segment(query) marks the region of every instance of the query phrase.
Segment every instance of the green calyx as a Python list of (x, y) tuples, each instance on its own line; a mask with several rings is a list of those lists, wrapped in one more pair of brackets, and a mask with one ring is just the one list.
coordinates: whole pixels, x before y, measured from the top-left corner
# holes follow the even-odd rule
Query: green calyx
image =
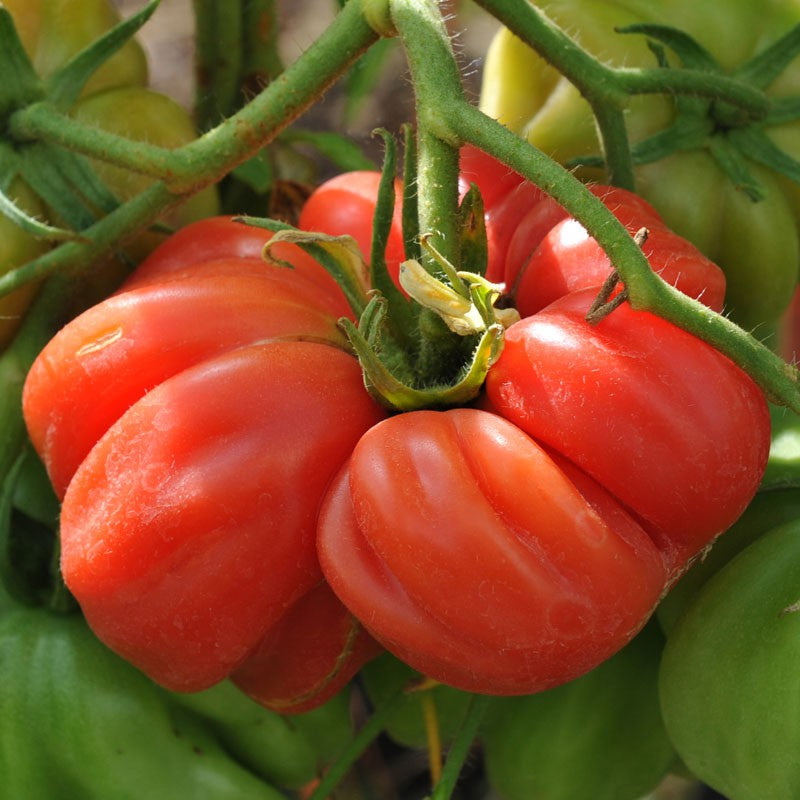
[[(385, 255), (394, 214), (396, 151), (393, 139), (384, 133), (386, 154), (374, 217), (369, 267), (352, 237), (301, 231), (271, 219), (241, 218), (243, 222), (276, 232), (264, 250), (269, 259), (274, 243), (291, 242), (306, 251), (335, 279), (349, 303), (356, 321), (344, 318), (339, 322), (361, 364), (367, 389), (380, 402), (395, 412), (466, 404), (478, 395), (488, 372), (501, 353), (505, 329), (520, 318), (515, 309), (496, 308), (503, 288), (484, 279), (487, 247), (482, 201), (475, 186), (462, 199), (456, 221), (460, 269), (437, 249), (430, 234), (419, 232), (415, 212), (416, 194), (406, 191), (403, 214), (406, 259), (400, 266), (398, 287), (388, 272)], [(414, 169), (405, 164), (405, 188), (413, 179)], [(406, 144), (406, 161), (414, 160), (415, 148)]]
[[(773, 143), (764, 131), (767, 127), (800, 118), (800, 98), (782, 99), (773, 103), (763, 94), (763, 107), (747, 109), (712, 97), (678, 94), (675, 98), (675, 118), (669, 127), (634, 145), (631, 149), (634, 165), (653, 163), (679, 151), (706, 149), (731, 182), (754, 202), (764, 199), (765, 190), (749, 168), (748, 160), (800, 183), (800, 163)], [(727, 75), (711, 53), (686, 33), (669, 26), (650, 24), (638, 24), (619, 29), (619, 33), (638, 33), (648, 37), (648, 43), (665, 75), (671, 68), (666, 52), (666, 47), (677, 56), (682, 67), (707, 76), (710, 88), (717, 80), (733, 81), (758, 93), (767, 89), (800, 53), (800, 25), (792, 29), (766, 49)], [(605, 161), (602, 157), (575, 159), (569, 166), (603, 166)]]
[(393, 141), (387, 135), (383, 178), (376, 209), (370, 267), (372, 296), (356, 324), (344, 319), (340, 322), (361, 364), (368, 390), (383, 404), (398, 411), (466, 404), (479, 394), (487, 373), (501, 353), (505, 328), (519, 318), (515, 310), (494, 308), (502, 290), (484, 279), (487, 249), (482, 200), (474, 186), (459, 204), (456, 225), (458, 267), (437, 249), (430, 234), (419, 231), (415, 192), (408, 189), (416, 173), (416, 148), (408, 146), (407, 136), (404, 205), (411, 203), (411, 209), (403, 208), (404, 239), (407, 259), (399, 267), (400, 290), (389, 276), (384, 255), (393, 211), (395, 150)]

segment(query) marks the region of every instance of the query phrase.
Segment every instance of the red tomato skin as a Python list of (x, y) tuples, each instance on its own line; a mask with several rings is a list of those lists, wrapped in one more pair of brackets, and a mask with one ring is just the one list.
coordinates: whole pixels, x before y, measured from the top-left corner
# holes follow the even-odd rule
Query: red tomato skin
[(509, 240), (505, 254), (502, 258), (503, 264), (503, 279), (507, 292), (513, 296), (516, 292), (516, 285), (522, 272), (538, 246), (555, 225), (568, 217), (566, 210), (552, 198), (548, 197), (532, 207), (519, 219)]
[[(516, 295), (516, 288), (528, 266), (530, 259), (554, 227), (569, 217), (569, 213), (551, 197), (546, 197), (538, 204), (529, 209), (517, 222), (505, 250), (497, 255), (502, 259), (504, 279), (507, 289), (512, 295)], [(641, 227), (661, 229), (665, 227), (659, 215), (647, 202), (637, 195), (622, 188), (598, 184), (588, 184), (587, 189), (601, 200), (626, 227), (633, 236)]]
[[(119, 290), (126, 291), (148, 284), (208, 271), (224, 271), (223, 263), (247, 265), (247, 270), (255, 273), (281, 269), (293, 272), (324, 290), (338, 315), (352, 317), (352, 312), (337, 283), (317, 261), (295, 245), (277, 242), (269, 251), (272, 262), (267, 258), (265, 249), (273, 235), (271, 231), (237, 221), (234, 217), (218, 216), (197, 221), (182, 228), (166, 240), (141, 263)], [(279, 266), (273, 261), (277, 259), (285, 264)], [(215, 267), (209, 267), (206, 262), (214, 262)]]
[[(599, 289), (612, 270), (610, 259), (596, 241), (577, 220), (570, 218), (561, 221), (549, 231), (520, 272), (514, 291), (515, 305), (522, 316), (530, 316), (565, 294), (587, 288)], [(723, 308), (726, 283), (724, 272), (686, 240), (660, 225), (650, 227), (648, 237), (642, 248), (654, 271), (666, 281), (688, 296), (698, 300), (719, 313)], [(627, 216), (632, 221), (624, 223), (632, 235), (643, 225), (643, 218), (631, 213), (629, 208), (623, 207), (613, 211), (624, 220)]]
[(748, 376), (718, 351), (661, 318), (623, 304), (595, 326), (583, 319), (594, 297), (594, 290), (568, 294), (538, 313), (508, 328), (503, 353), (488, 374), (486, 385), (487, 406), (583, 469), (642, 520), (664, 553), (671, 572), (676, 577), (690, 560), (737, 519), (756, 491), (766, 464), (770, 439), (770, 424), (765, 396)]
[(216, 683), (245, 661), (288, 608), (321, 579), (314, 543), (314, 528), (321, 495), (362, 434), (385, 415), (365, 392), (358, 362), (337, 348), (310, 342), (270, 342), (236, 349), (184, 371), (161, 383), (130, 408), (95, 445), (70, 482), (61, 510), (62, 570), (66, 582), (98, 637), (160, 684), (177, 691), (195, 691)]
[(485, 211), (489, 211), (499, 201), (524, 181), (521, 175), (500, 162), (492, 156), (472, 145), (466, 144), (459, 151), (459, 194), (463, 197), (473, 183), (479, 188), (482, 197)]
[(262, 706), (283, 714), (303, 713), (329, 700), (343, 688), (363, 665), (384, 651), (339, 600), (325, 581), (321, 581), (294, 604), (261, 642), (256, 650), (231, 676), (232, 682)]
[[(57, 495), (62, 499), (72, 475), (98, 439), (136, 401), (168, 377), (228, 349), (273, 338), (311, 338), (345, 346), (325, 290), (289, 270), (271, 268), (259, 262), (240, 258), (209, 262), (205, 266), (229, 268), (230, 274), (195, 274), (161, 283), (150, 283), (109, 298), (74, 319), (51, 340), (33, 364), (24, 387), (23, 408), (30, 438), (45, 464)], [(252, 275), (246, 272), (252, 262)]]
[(544, 192), (532, 183), (526, 181), (519, 184), (506, 195), (495, 203), (486, 213), (486, 221), (488, 256), (488, 264), (485, 277), (492, 282), (503, 282), (507, 277), (506, 256), (511, 240), (524, 217), (550, 199)]
[(464, 408), (444, 412), (420, 411), (394, 416), (370, 430), (358, 443), (349, 462), (331, 486), (320, 513), (317, 544), (322, 568), (332, 588), (382, 645), (419, 671), (457, 688), (488, 694), (525, 694), (559, 684), (590, 669), (628, 641), (648, 617), (663, 590), (666, 572), (662, 556), (639, 524), (596, 483), (567, 462), (552, 457), (515, 426), (492, 413)]
[[(300, 213), (298, 227), (306, 231), (320, 232), (334, 236), (349, 235), (354, 238), (368, 264), (370, 258), (372, 237), (372, 221), (377, 201), (381, 176), (379, 172), (369, 171), (353, 171), (335, 176), (322, 184), (309, 196)], [(385, 254), (387, 269), (393, 281), (399, 287), (399, 265), (405, 258), (402, 225), (402, 184), (399, 180), (395, 182), (394, 214)]]

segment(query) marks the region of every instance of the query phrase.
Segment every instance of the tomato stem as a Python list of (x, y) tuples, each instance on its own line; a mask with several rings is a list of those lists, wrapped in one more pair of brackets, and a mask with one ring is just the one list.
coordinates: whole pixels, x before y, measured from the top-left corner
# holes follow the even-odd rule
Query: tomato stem
[[(458, 69), (445, 25), (437, 5), (430, 0), (393, 0), (391, 7), (392, 18), (405, 50), (416, 92), (417, 130), (417, 202), (420, 233), (429, 237), (430, 244), (452, 264), (458, 267), (460, 263), (458, 224), (458, 196), (459, 142), (442, 118), (444, 108), (456, 98), (465, 102)], [(423, 250), (420, 262), (434, 275), (440, 270), (434, 258)]]
[[(160, 179), (141, 194), (82, 232), (82, 242), (70, 242), (0, 277), (0, 296), (61, 269), (88, 270), (96, 257), (124, 237), (151, 223), (158, 215), (183, 199), (182, 195), (194, 192), (216, 181), (258, 151), (318, 98), (377, 39), (377, 35), (366, 23), (361, 12), (361, 0), (350, 0), (331, 25), (312, 46), (295, 61), (290, 68), (238, 113), (187, 146), (173, 150), (137, 142), (82, 125), (46, 103), (34, 103), (15, 112), (9, 119), (9, 133), (18, 141), (41, 140)], [(0, 26), (8, 16), (4, 9), (0, 9)]]
[(10, 118), (9, 127), (12, 136), (18, 140), (43, 139), (83, 154), (163, 180), (174, 194), (192, 193), (216, 182), (236, 166), (254, 155), (320, 97), (360, 56), (379, 37), (364, 21), (360, 0), (351, 0), (316, 41), (281, 75), (239, 111), (191, 143), (173, 150), (137, 142), (83, 125), (59, 113), (47, 103), (37, 103), (19, 110)]
[(730, 106), (747, 121), (764, 119), (770, 109), (770, 101), (759, 87), (747, 84), (740, 76), (726, 76), (720, 72), (703, 69), (661, 68), (616, 68), (605, 64), (588, 53), (530, 3), (520, 4), (514, 0), (478, 0), (479, 4), (505, 25), (571, 82), (588, 102), (596, 119), (602, 150), (609, 174), (609, 182), (631, 190), (635, 188), (632, 156), (623, 114), (632, 96), (642, 94), (686, 95), (705, 98)]
[(367, 748), (383, 730), (387, 722), (406, 698), (404, 690), (400, 688), (374, 709), (368, 719), (346, 746), (340, 757), (333, 764), (321, 780), (308, 800), (327, 800), (337, 785)]
[(442, 772), (442, 776), (432, 795), (430, 800), (450, 800), (458, 779), (482, 720), (491, 701), (490, 697), (482, 695), (473, 695), (471, 699), (464, 719), (452, 743)]
[(195, 23), (195, 62), (196, 90), (194, 108), (200, 130), (210, 129), (238, 109), (244, 59), (243, 48), (243, 0), (193, 0)]

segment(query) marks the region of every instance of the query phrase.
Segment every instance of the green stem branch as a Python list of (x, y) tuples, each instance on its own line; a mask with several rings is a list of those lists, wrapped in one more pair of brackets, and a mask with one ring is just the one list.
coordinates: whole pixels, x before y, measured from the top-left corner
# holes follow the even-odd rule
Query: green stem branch
[(279, 51), (279, 24), (276, 0), (247, 0), (244, 5), (244, 62), (242, 68), (242, 88), (248, 97), (254, 93), (259, 92), (282, 72), (284, 68)]
[(568, 172), (501, 125), (467, 103), (455, 102), (444, 110), (450, 129), (446, 135), (456, 134), (480, 148), (492, 153), (502, 162), (545, 190), (578, 219), (603, 248), (626, 286), (629, 302), (633, 308), (653, 312), (702, 339), (729, 357), (751, 375), (770, 398), (800, 413), (800, 372), (732, 322), (678, 291), (655, 274), (641, 251), (626, 230), (591, 192)]
[(11, 134), (20, 140), (41, 139), (116, 165), (161, 179), (174, 194), (191, 193), (217, 181), (241, 163), (254, 155), (317, 100), (358, 58), (379, 36), (364, 20), (361, 0), (350, 0), (325, 31), (294, 63), (241, 110), (187, 145), (170, 150), (131, 140), (84, 126), (59, 113), (46, 103), (34, 104), (15, 113), (10, 120)]
[(431, 800), (449, 800), (453, 794), (457, 781), (491, 700), (489, 696), (473, 695), (465, 717), (450, 748), (441, 777), (432, 795)]
[(239, 91), (244, 60), (243, 45), (243, 15), (242, 0), (193, 0), (195, 23), (195, 68), (196, 82), (195, 113), (200, 130), (207, 130), (235, 111), (239, 105)]
[(0, 297), (22, 286), (49, 276), (56, 272), (65, 272), (72, 268), (72, 274), (90, 269), (93, 262), (126, 236), (146, 226), (155, 220), (160, 213), (179, 199), (170, 193), (162, 183), (156, 183), (139, 195), (109, 214), (81, 233), (80, 240), (67, 242), (22, 266), (8, 272), (0, 278)]
[[(421, 234), (429, 234), (431, 244), (454, 265), (459, 265), (458, 200), (459, 140), (440, 135), (447, 130), (440, 119), (443, 100), (463, 97), (463, 89), (447, 31), (436, 3), (431, 0), (392, 0), (391, 16), (405, 49), (416, 94), (417, 126), (417, 185), (419, 228)], [(423, 252), (422, 262), (431, 273), (439, 273), (439, 267)]]
[(178, 201), (182, 193), (190, 193), (218, 180), (238, 164), (254, 154), (304, 110), (377, 39), (377, 35), (364, 21), (360, 0), (350, 0), (325, 33), (275, 81), (241, 111), (187, 146), (171, 150), (129, 140), (94, 129), (88, 129), (44, 104), (34, 104), (16, 113), (11, 120), (12, 134), (21, 139), (40, 138), (78, 152), (162, 179), (94, 225), (81, 232), (82, 241), (68, 243), (0, 277), (0, 296), (58, 270), (83, 264), (87, 270), (93, 259), (127, 235), (149, 224), (163, 211)]
[(622, 115), (632, 95), (653, 93), (668, 94), (685, 94), (723, 101), (743, 110), (754, 119), (764, 119), (770, 107), (769, 100), (761, 91), (738, 80), (721, 74), (689, 69), (643, 69), (615, 68), (603, 63), (584, 50), (532, 4), (515, 0), (478, 0), (479, 4), (530, 46), (574, 85), (590, 105), (596, 119), (602, 148), (610, 174), (610, 182), (630, 189), (634, 187), (632, 162), (628, 138)]
[(358, 759), (383, 730), (391, 717), (406, 697), (405, 692), (401, 689), (392, 694), (381, 705), (376, 708), (346, 747), (341, 755), (324, 776), (315, 789), (309, 800), (327, 800), (338, 784)]
[(614, 82), (629, 95), (646, 94), (673, 94), (697, 96), (729, 104), (745, 112), (754, 120), (764, 119), (770, 108), (770, 99), (759, 89), (744, 83), (739, 79), (720, 74), (691, 69), (672, 68), (668, 70), (660, 69), (605, 68), (612, 72)]

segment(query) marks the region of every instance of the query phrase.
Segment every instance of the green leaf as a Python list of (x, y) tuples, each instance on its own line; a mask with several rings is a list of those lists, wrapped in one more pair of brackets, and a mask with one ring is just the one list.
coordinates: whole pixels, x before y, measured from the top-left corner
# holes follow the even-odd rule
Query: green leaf
[(800, 53), (800, 23), (766, 49), (732, 71), (732, 76), (759, 88), (767, 88)]
[(373, 230), (370, 254), (370, 286), (382, 294), (388, 306), (388, 326), (395, 339), (410, 348), (418, 314), (418, 307), (408, 301), (395, 284), (388, 272), (385, 255), (387, 244), (394, 218), (396, 167), (396, 146), (394, 140), (386, 130), (376, 132), (383, 137), (385, 144), (385, 155), (373, 221)]
[(119, 207), (120, 202), (109, 187), (98, 176), (87, 159), (79, 154), (64, 150), (58, 150), (58, 164), (65, 178), (88, 203), (107, 214)]
[(331, 162), (338, 169), (342, 171), (375, 170), (376, 166), (374, 161), (365, 155), (361, 148), (351, 139), (341, 134), (324, 131), (312, 131), (304, 129), (290, 129), (281, 134), (280, 138), (283, 142), (307, 144)]
[(67, 110), (74, 104), (91, 75), (129, 40), (130, 40), (151, 16), (159, 5), (160, 0), (152, 0), (141, 10), (112, 28), (101, 37), (79, 52), (62, 67), (47, 79), (46, 84), (48, 98), (58, 109)]
[[(237, 221), (269, 230), (275, 233), (264, 248), (265, 255), (271, 258), (270, 249), (275, 243), (284, 242), (298, 245), (321, 264), (332, 276), (340, 287), (356, 316), (360, 316), (368, 302), (367, 292), (369, 287), (368, 268), (354, 239), (349, 236), (334, 236), (318, 233), (301, 231), (285, 223), (268, 218), (240, 217)], [(291, 268), (291, 264), (274, 259), (275, 263)]]
[(729, 132), (728, 138), (740, 152), (745, 153), (749, 159), (787, 177), (795, 182), (800, 183), (800, 162), (782, 150), (761, 130), (753, 126), (749, 126)]
[(73, 231), (48, 225), (29, 215), (17, 206), (13, 199), (7, 195), (4, 191), (0, 190), (0, 213), (6, 217), (26, 233), (36, 238), (48, 241), (66, 241), (80, 238), (79, 234)]
[(777, 98), (772, 100), (769, 112), (763, 121), (766, 126), (778, 125), (794, 121), (800, 118), (800, 97), (792, 97), (788, 98)]
[(754, 203), (763, 199), (766, 191), (751, 173), (741, 152), (725, 137), (719, 135), (709, 138), (709, 151), (718, 165), (737, 189), (742, 190)]
[(10, 220), (24, 231), (33, 237), (49, 241), (57, 241), (77, 238), (76, 234), (72, 231), (62, 229), (48, 225), (31, 216), (19, 207), (9, 193), (10, 187), (19, 173), (20, 163), (18, 156), (11, 146), (4, 142), (0, 142), (0, 213)]
[(659, 24), (641, 23), (615, 29), (620, 33), (635, 33), (642, 34), (667, 46), (677, 55), (686, 67), (713, 72), (722, 72), (721, 68), (712, 54), (688, 34), (674, 27)]
[(459, 206), (460, 261), (462, 269), (483, 276), (488, 264), (488, 250), (483, 201), (477, 186), (473, 183)]
[[(477, 397), (490, 367), (495, 363), (502, 349), (503, 329), (501, 325), (492, 325), (484, 331), (469, 363), (463, 367), (453, 382), (421, 388), (415, 387), (396, 376), (375, 351), (360, 330), (350, 320), (344, 319), (340, 323), (355, 350), (364, 373), (366, 387), (377, 400), (393, 410), (406, 411), (466, 404)], [(374, 297), (370, 303), (381, 302), (382, 298)]]
[(13, 109), (21, 107), (41, 98), (44, 94), (42, 85), (21, 43), (9, 11), (0, 5), (0, 76), (0, 115), (4, 115)]
[(654, 162), (676, 152), (703, 148), (713, 130), (713, 123), (707, 117), (679, 117), (673, 125), (634, 145), (632, 152), (635, 164), (644, 164)]
[(274, 171), (269, 161), (262, 152), (256, 155), (235, 168), (232, 173), (234, 177), (248, 186), (259, 195), (267, 194), (273, 186), (275, 178)]
[(37, 142), (26, 146), (21, 160), (20, 173), (29, 185), (52, 210), (74, 230), (81, 230), (91, 225), (95, 220), (93, 213), (76, 195), (74, 186), (69, 180), (63, 168), (65, 152), (44, 143)]
[(0, 490), (0, 584), (11, 597), (23, 605), (34, 606), (41, 605), (51, 593), (52, 583), (51, 565), (55, 536), (51, 529), (20, 513), (14, 507), (13, 501), (16, 485), (25, 465), (27, 455), (24, 450), (15, 461)]

